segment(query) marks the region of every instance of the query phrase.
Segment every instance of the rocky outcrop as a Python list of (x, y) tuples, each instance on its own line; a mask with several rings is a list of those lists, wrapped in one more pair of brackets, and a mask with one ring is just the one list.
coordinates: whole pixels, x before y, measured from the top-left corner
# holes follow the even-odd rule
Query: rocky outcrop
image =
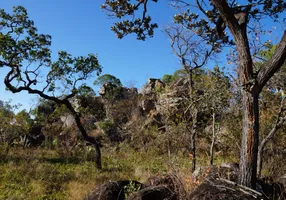
[(139, 106), (140, 106), (142, 113), (148, 114), (151, 110), (155, 109), (155, 106), (156, 100), (151, 98), (148, 98), (144, 99), (141, 101)]
[(162, 90), (165, 86), (165, 85), (160, 79), (150, 78), (149, 78), (147, 82), (142, 88), (140, 92), (140, 94), (145, 95), (151, 95), (153, 92)]
[(108, 83), (104, 83), (103, 86), (102, 84), (99, 90), (99, 95), (103, 96), (107, 94), (108, 93), (110, 89), (118, 87), (114, 84), (109, 82)]
[(185, 78), (180, 78), (179, 80), (175, 82), (167, 88), (166, 87), (165, 92), (160, 94), (157, 98), (155, 105), (157, 112), (168, 115), (171, 120), (172, 117), (174, 113), (174, 115), (179, 112), (181, 108), (182, 109), (183, 102), (186, 98), (186, 94), (188, 91), (188, 86)]
[(75, 121), (74, 117), (70, 114), (66, 114), (68, 115), (62, 116), (61, 115), (60, 119), (63, 124), (63, 127), (68, 128), (70, 128), (73, 124), (74, 126)]
[(100, 87), (100, 88), (99, 92), (100, 96), (104, 97), (105, 96), (108, 94), (116, 92), (118, 94), (115, 94), (117, 99), (131, 99), (135, 98), (138, 94), (138, 92), (137, 88), (130, 88), (114, 85), (116, 84), (110, 83), (109, 82), (104, 84)]
[(137, 97), (138, 93), (138, 92), (137, 88), (129, 88), (123, 87), (122, 90), (122, 95), (124, 99), (133, 99)]

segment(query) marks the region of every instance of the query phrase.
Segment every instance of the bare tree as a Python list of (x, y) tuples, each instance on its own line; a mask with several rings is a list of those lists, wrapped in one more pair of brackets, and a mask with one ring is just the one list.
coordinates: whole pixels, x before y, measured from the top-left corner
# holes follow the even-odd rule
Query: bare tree
[(171, 41), (171, 46), (175, 55), (179, 58), (182, 65), (188, 76), (188, 83), (189, 87), (188, 92), (185, 96), (185, 99), (187, 103), (183, 115), (184, 119), (186, 128), (190, 134), (190, 148), (192, 156), (192, 171), (195, 171), (196, 167), (196, 142), (198, 123), (198, 115), (201, 111), (199, 107), (200, 101), (202, 100), (201, 96), (197, 96), (197, 92), (195, 88), (195, 84), (193, 80), (194, 71), (202, 67), (206, 64), (207, 60), (211, 55), (212, 49), (209, 50), (209, 51), (202, 47), (200, 41), (195, 39), (196, 34), (192, 32), (185, 30), (180, 26), (171, 26), (167, 28), (166, 27), (165, 32)]

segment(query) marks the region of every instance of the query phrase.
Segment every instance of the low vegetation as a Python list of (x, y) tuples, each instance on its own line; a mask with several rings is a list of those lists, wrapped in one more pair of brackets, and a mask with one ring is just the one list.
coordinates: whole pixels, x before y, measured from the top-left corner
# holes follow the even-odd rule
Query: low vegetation
[[(246, 193), (264, 198), (267, 186), (274, 190), (274, 185), (279, 186), (279, 192), (270, 192), (268, 197), (282, 198), (284, 189), (286, 168), (281, 161), (286, 159), (285, 130), (286, 115), (285, 88), (286, 31), (278, 44), (272, 44), (270, 40), (259, 39), (272, 32), (257, 25), (258, 30), (248, 29), (250, 24), (260, 24), (267, 16), (278, 22), (286, 7), (284, 1), (253, 1), (241, 6), (235, 1), (231, 2), (224, 0), (197, 0), (195, 6), (184, 1), (175, 1), (172, 5), (187, 10), (174, 16), (174, 23), (164, 29), (171, 42), (171, 47), (181, 64), (181, 68), (172, 74), (166, 74), (160, 79), (150, 78), (138, 94), (138, 88), (126, 88), (118, 78), (110, 74), (102, 74), (102, 70), (97, 53), (74, 57), (66, 51), (59, 51), (57, 57), (52, 59), (51, 35), (40, 33), (23, 6), (15, 6), (11, 14), (0, 8), (0, 68), (4, 68), (4, 82), (6, 89), (13, 93), (27, 92), (39, 96), (38, 103), (33, 109), (19, 111), (19, 106), (0, 101), (0, 199), (82, 199), (94, 188), (100, 184), (113, 180), (122, 182), (125, 197), (138, 198), (157, 187), (163, 198), (175, 197), (181, 200), (188, 198), (191, 190), (198, 200), (208, 191), (204, 185), (211, 188), (214, 194), (221, 194), (212, 186), (216, 183), (229, 185), (225, 198), (231, 197), (233, 189), (240, 196), (242, 191), (236, 190), (237, 184)], [(152, 37), (157, 26), (147, 14), (148, 3), (158, 1), (106, 0), (101, 8), (118, 18), (127, 17), (122, 21), (116, 22), (112, 29), (120, 39), (131, 33), (137, 34), (137, 39), (142, 40)], [(224, 177), (220, 176), (220, 163), (233, 163), (235, 175), (231, 177), (228, 168), (224, 168)], [(210, 59), (219, 64), (227, 63), (232, 65), (235, 73), (231, 73), (222, 66), (210, 66), (206, 64)], [(195, 179), (195, 175), (201, 168), (214, 170), (213, 174), (204, 174), (202, 179)], [(216, 60), (226, 46), (231, 48), (226, 60)], [(130, 16), (143, 11), (142, 18), (127, 20)], [(160, 178), (157, 185), (144, 184), (156, 177)], [(100, 88), (98, 96), (92, 87), (91, 82)]]

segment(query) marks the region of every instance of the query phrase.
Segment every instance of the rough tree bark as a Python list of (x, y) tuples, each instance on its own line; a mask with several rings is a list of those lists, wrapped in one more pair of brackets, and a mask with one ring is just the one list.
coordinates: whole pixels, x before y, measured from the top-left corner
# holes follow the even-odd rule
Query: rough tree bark
[(195, 108), (193, 112), (192, 121), (191, 131), (190, 129), (189, 132), (191, 132), (191, 145), (190, 145), (192, 157), (192, 169), (191, 167), (192, 172), (194, 172), (196, 168), (196, 145), (197, 129), (197, 122), (198, 110)]
[[(286, 58), (286, 32), (285, 32), (272, 57), (269, 61), (263, 64), (257, 76), (253, 73), (253, 64), (249, 46), (249, 42), (247, 34), (248, 11), (245, 9), (245, 19), (239, 21), (236, 19), (232, 10), (229, 6), (226, 0), (212, 0), (213, 4), (219, 11), (220, 15), (229, 29), (234, 38), (239, 57), (239, 77), (242, 84), (243, 108), (244, 115), (243, 116), (243, 125), (242, 140), (240, 164), (240, 172), (239, 176), (240, 184), (250, 187), (255, 188), (256, 184), (257, 164), (258, 145), (259, 137), (259, 105), (258, 98), (262, 89), (267, 82), (282, 65)], [(249, 10), (251, 7), (248, 7)]]

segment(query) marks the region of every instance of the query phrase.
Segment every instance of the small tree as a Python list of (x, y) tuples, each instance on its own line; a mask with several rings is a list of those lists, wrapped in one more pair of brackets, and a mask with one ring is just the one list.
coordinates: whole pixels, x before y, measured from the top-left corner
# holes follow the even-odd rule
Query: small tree
[[(216, 66), (213, 70), (208, 72), (207, 80), (205, 81), (207, 86), (206, 95), (208, 95), (207, 102), (208, 106), (212, 113), (212, 140), (210, 148), (210, 165), (214, 164), (213, 163), (213, 155), (216, 138), (220, 128), (219, 123), (219, 119), (220, 121), (225, 110), (229, 107), (230, 91), (230, 82), (229, 78), (225, 76), (223, 72), (219, 70), (218, 66)], [(216, 127), (217, 124), (217, 129)]]
[(204, 66), (211, 55), (214, 49), (214, 48), (207, 49), (203, 47), (194, 32), (185, 30), (179, 26), (172, 26), (165, 29), (166, 34), (167, 34), (171, 41), (171, 46), (175, 55), (179, 58), (185, 72), (186, 72), (188, 85), (188, 89), (185, 95), (184, 107), (183, 116), (186, 127), (191, 137), (190, 146), (192, 157), (192, 171), (195, 171), (196, 165), (196, 141), (198, 125), (198, 115), (203, 112), (204, 108), (203, 103), (204, 105), (203, 98), (204, 94), (198, 94), (203, 91), (198, 88), (200, 87), (195, 87), (196, 82), (194, 79), (194, 75), (196, 75), (197, 71)]
[(15, 123), (15, 115), (9, 102), (3, 102), (3, 106), (0, 107), (0, 142), (8, 144), (8, 146), (13, 143), (14, 139), (18, 138), (18, 134), (13, 127), (13, 123)]
[(73, 57), (65, 51), (59, 51), (57, 60), (53, 62), (51, 56), (51, 35), (39, 34), (35, 26), (33, 21), (29, 19), (26, 8), (19, 6), (13, 8), (13, 14), (11, 15), (2, 9), (0, 11), (0, 24), (1, 28), (0, 39), (0, 67), (7, 68), (8, 72), (5, 76), (4, 82), (8, 90), (14, 93), (26, 91), (30, 94), (36, 94), (43, 98), (54, 102), (60, 105), (65, 105), (75, 119), (76, 124), (84, 140), (93, 144), (96, 150), (96, 168), (101, 169), (101, 157), (100, 144), (98, 140), (88, 135), (80, 119), (80, 113), (76, 111), (72, 103), (70, 102), (71, 98), (75, 97), (81, 87), (84, 83), (83, 81), (90, 77), (95, 72), (98, 76), (101, 71), (101, 67), (96, 56), (92, 54), (85, 56)]

